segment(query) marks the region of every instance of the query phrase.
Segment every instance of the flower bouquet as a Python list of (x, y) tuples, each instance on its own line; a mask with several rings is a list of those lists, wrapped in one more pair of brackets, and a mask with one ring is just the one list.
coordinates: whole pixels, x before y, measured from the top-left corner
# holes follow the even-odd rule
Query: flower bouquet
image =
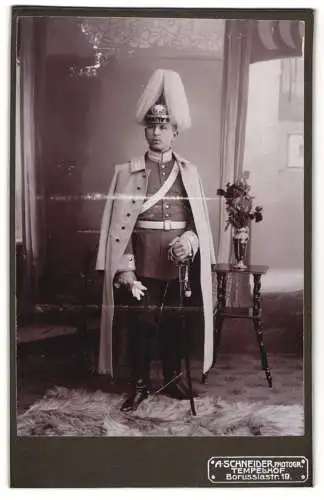
[(217, 194), (225, 198), (227, 215), (225, 230), (226, 230), (231, 226), (233, 229), (233, 235), (234, 251), (237, 262), (236, 267), (244, 270), (247, 267), (244, 261), (246, 253), (249, 237), (250, 221), (260, 222), (263, 218), (263, 208), (258, 205), (253, 208), (253, 201), (254, 197), (250, 195), (250, 187), (244, 178), (235, 181), (232, 185), (229, 181), (226, 185), (226, 189), (218, 189)]

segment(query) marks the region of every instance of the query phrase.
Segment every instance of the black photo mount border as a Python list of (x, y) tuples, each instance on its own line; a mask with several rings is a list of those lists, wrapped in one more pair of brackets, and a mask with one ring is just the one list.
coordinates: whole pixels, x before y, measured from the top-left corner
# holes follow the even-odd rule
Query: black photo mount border
[[(96, 438), (16, 437), (16, 358), (15, 263), (15, 230), (13, 216), (10, 225), (10, 367), (10, 480), (12, 488), (31, 487), (80, 488), (127, 487), (218, 487), (209, 482), (207, 476), (207, 460), (214, 455), (231, 456), (261, 456), (265, 455), (302, 456), (308, 458), (310, 467), (308, 480), (298, 486), (312, 486), (312, 319), (311, 315), (312, 303), (312, 128), (313, 43), (314, 11), (310, 9), (257, 9), (141, 8), (135, 9), (117, 8), (53, 7), (16, 6), (12, 8), (11, 33), (10, 170), (10, 198), (11, 212), (14, 212), (15, 188), (15, 74), (17, 19), (21, 16), (31, 16), (138, 17), (177, 17), (239, 19), (297, 19), (305, 22), (305, 126), (304, 239), (305, 246), (304, 259), (304, 390), (305, 435), (297, 437), (229, 437), (208, 437), (136, 438), (128, 437)], [(233, 488), (245, 486), (260, 487), (260, 484), (237, 484), (220, 485)], [(270, 483), (267, 487), (283, 486)], [(284, 486), (297, 487), (296, 483)]]

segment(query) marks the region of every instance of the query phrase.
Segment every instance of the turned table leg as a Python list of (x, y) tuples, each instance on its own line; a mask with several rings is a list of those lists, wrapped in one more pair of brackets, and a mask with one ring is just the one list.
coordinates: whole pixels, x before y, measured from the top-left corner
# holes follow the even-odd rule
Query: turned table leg
[(256, 273), (252, 275), (254, 279), (253, 298), (253, 321), (259, 347), (261, 356), (261, 363), (267, 379), (268, 386), (271, 388), (272, 386), (272, 378), (268, 364), (267, 355), (263, 339), (263, 329), (261, 317), (261, 274)]
[(216, 313), (214, 317), (214, 335), (213, 358), (213, 362), (212, 367), (215, 366), (219, 348), (221, 336), (221, 332), (224, 319), (222, 315), (222, 312), (226, 306), (226, 297), (227, 277), (226, 273), (217, 273), (217, 300)]

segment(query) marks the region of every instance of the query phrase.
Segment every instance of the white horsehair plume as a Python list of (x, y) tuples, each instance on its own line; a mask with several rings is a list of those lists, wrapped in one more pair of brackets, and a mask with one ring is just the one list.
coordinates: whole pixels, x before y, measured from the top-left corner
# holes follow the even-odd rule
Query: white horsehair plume
[(179, 130), (183, 130), (191, 126), (191, 120), (188, 102), (185, 90), (180, 75), (174, 71), (170, 70), (157, 69), (152, 75), (146, 87), (137, 104), (136, 119), (140, 124), (145, 124), (145, 117), (150, 108), (154, 105), (163, 93), (165, 101), (170, 117), (170, 122), (177, 125)]

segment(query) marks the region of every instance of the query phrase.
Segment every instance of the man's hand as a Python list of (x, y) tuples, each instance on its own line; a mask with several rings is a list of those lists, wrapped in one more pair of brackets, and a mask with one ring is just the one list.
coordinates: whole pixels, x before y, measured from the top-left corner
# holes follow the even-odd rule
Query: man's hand
[(131, 290), (133, 285), (136, 280), (136, 276), (134, 272), (132, 271), (124, 271), (119, 273), (116, 277), (115, 282), (117, 285), (126, 287), (127, 289)]
[(118, 287), (123, 286), (127, 288), (139, 302), (147, 289), (141, 282), (137, 280), (136, 274), (132, 271), (124, 271), (119, 273), (116, 277), (115, 282), (115, 286)]
[(134, 296), (139, 302), (144, 295), (147, 288), (139, 281), (134, 281), (131, 291), (133, 296)]
[(170, 242), (169, 246), (171, 250), (172, 254), (175, 258), (176, 260), (181, 261), (185, 260), (187, 257), (191, 256), (192, 252), (191, 246), (189, 241), (187, 240), (182, 240), (181, 237), (176, 237)]

